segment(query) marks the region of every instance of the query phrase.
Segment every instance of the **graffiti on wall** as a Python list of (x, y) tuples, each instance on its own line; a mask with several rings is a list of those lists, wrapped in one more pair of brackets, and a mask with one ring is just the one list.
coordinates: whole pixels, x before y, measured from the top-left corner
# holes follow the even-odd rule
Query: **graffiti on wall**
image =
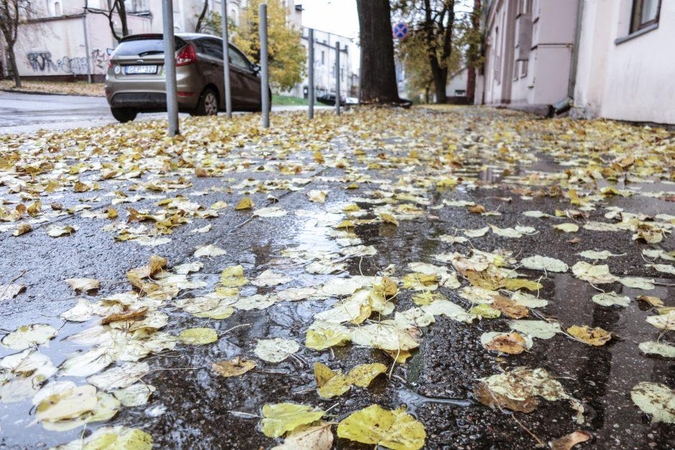
[[(86, 57), (75, 57), (63, 56), (60, 60), (53, 61), (51, 52), (47, 51), (32, 51), (27, 53), (27, 62), (32, 71), (44, 74), (54, 73), (55, 74), (62, 73), (76, 75), (84, 75), (88, 73), (87, 67), (88, 63)], [(108, 49), (104, 50), (96, 48), (91, 51), (92, 74), (105, 74), (113, 49)]]

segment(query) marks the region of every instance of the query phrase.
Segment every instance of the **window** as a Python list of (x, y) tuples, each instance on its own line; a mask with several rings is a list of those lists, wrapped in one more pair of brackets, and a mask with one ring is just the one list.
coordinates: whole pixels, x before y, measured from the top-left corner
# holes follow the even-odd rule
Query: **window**
[(59, 2), (55, 2), (54, 5), (54, 12), (56, 16), (61, 16), (62, 12), (61, 9), (61, 5)]
[(246, 58), (238, 50), (234, 48), (230, 44), (229, 50), (230, 60), (231, 64), (238, 68), (246, 71), (251, 72), (252, 70)]
[(633, 7), (630, 32), (633, 33), (656, 24), (658, 25), (661, 2), (661, 0), (634, 0)]

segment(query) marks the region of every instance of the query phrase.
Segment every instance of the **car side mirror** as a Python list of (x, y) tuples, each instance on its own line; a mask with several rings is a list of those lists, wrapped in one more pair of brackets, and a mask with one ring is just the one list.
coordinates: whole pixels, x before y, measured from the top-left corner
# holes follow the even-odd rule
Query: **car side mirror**
[(261, 66), (257, 64), (253, 64), (252, 67), (254, 73), (257, 74), (261, 71)]

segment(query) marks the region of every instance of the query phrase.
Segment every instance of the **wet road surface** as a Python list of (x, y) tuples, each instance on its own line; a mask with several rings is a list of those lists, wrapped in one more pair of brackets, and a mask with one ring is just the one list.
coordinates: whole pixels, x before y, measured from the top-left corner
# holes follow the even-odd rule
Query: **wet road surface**
[[(427, 429), (426, 449), (532, 449), (577, 430), (589, 431), (593, 439), (579, 448), (610, 449), (675, 448), (675, 425), (654, 423), (631, 402), (630, 390), (642, 380), (675, 387), (675, 365), (667, 358), (643, 355), (637, 344), (651, 340), (673, 341), (672, 333), (654, 328), (644, 320), (655, 311), (634, 299), (645, 292), (675, 307), (675, 278), (645, 266), (644, 249), (675, 250), (670, 230), (675, 207), (667, 195), (673, 192), (673, 136), (658, 134), (643, 146), (666, 146), (666, 159), (628, 184), (620, 180), (593, 187), (590, 179), (573, 180), (564, 170), (583, 172), (604, 156), (563, 156), (560, 149), (625, 142), (636, 130), (621, 127), (607, 137), (593, 135), (593, 125), (529, 121), (527, 116), (484, 109), (350, 112), (340, 119), (324, 116), (310, 127), (301, 115), (277, 115), (276, 130), (266, 133), (245, 117), (235, 118), (235, 129), (222, 124), (222, 118), (188, 119), (184, 139), (170, 142), (152, 122), (108, 129), (106, 138), (82, 129), (67, 135), (47, 132), (0, 142), (6, 166), (0, 166), (0, 207), (10, 210), (41, 200), (42, 212), (0, 223), (0, 284), (23, 283), (25, 291), (2, 302), (1, 334), (32, 323), (49, 324), (59, 331), (54, 340), (38, 348), (58, 369), (70, 355), (91, 349), (67, 339), (102, 322), (100, 316), (78, 323), (60, 318), (82, 298), (95, 303), (131, 290), (126, 271), (145, 265), (154, 253), (168, 259), (168, 273), (180, 264), (202, 262), (204, 267), (187, 277), (194, 284), (166, 295), (158, 309), (169, 318), (160, 331), (175, 336), (187, 328), (214, 328), (219, 336), (215, 343), (197, 346), (181, 344), (141, 359), (151, 367), (141, 381), (156, 388), (146, 405), (120, 408), (110, 420), (87, 424), (86, 434), (100, 426), (122, 425), (141, 429), (151, 435), (157, 448), (270, 448), (282, 441), (265, 437), (258, 426), (263, 403), (295, 402), (330, 409), (326, 419), (338, 422), (356, 410), (375, 403), (392, 410), (403, 404)], [(536, 314), (564, 325), (587, 325), (613, 332), (614, 340), (602, 347), (589, 346), (559, 334), (550, 340), (536, 339), (532, 350), (515, 356), (488, 351), (480, 344), (483, 332), (509, 330), (507, 317), (463, 323), (439, 314), (432, 325), (419, 328), (420, 346), (406, 363), (394, 364), (391, 356), (378, 349), (348, 344), (319, 351), (302, 346), (315, 314), (328, 309), (350, 294), (314, 295), (295, 301), (279, 301), (263, 309), (238, 309), (227, 319), (198, 318), (184, 308), (185, 302), (214, 292), (226, 267), (241, 264), (249, 281), (269, 269), (291, 278), (280, 286), (242, 285), (239, 296), (273, 296), (294, 288), (320, 288), (337, 280), (388, 275), (399, 279), (396, 312), (413, 308), (415, 291), (402, 285), (410, 263), (423, 262), (453, 269), (451, 264), (439, 262), (439, 254), (510, 250), (516, 271), (544, 286), (534, 294), (551, 302)], [(545, 401), (531, 414), (488, 408), (475, 400), (476, 380), (520, 366), (547, 369), (585, 409), (585, 423), (578, 424), (568, 400)], [(592, 207), (576, 220), (610, 222), (604, 215), (613, 211), (664, 217), (665, 239), (653, 245), (631, 239), (632, 231), (601, 232), (582, 228), (574, 235), (552, 229), (561, 219), (523, 215), (534, 209), (548, 214), (577, 208), (563, 192), (573, 189), (595, 195), (605, 185), (633, 191), (634, 195), (593, 198)], [(518, 260), (540, 254), (574, 265), (586, 249), (607, 250), (616, 256), (605, 262), (613, 275), (654, 279), (656, 286), (647, 292), (615, 283), (601, 286), (632, 298), (628, 307), (602, 306), (590, 300), (599, 287), (566, 273), (544, 273), (519, 267)], [(44, 448), (78, 439), (84, 427), (57, 433), (34, 423), (35, 411), (30, 396), (0, 405), (0, 449)], [(317, 396), (313, 368), (317, 361), (346, 372), (357, 364), (380, 362), (390, 367), (389, 376), (379, 376), (369, 388), (354, 388), (342, 397), (326, 400)], [(203, 206), (196, 215), (192, 207), (174, 212), (183, 222), (157, 234), (157, 219), (134, 221), (128, 208), (155, 215), (177, 197)], [(293, 357), (277, 364), (255, 358), (257, 339), (292, 338), (302, 349)], [(454, 244), (446, 238), (490, 225), (502, 228), (528, 226), (537, 230), (516, 240), (491, 233)], [(257, 361), (257, 368), (239, 378), (217, 377), (210, 364), (238, 356)], [(89, 294), (75, 294), (64, 280), (72, 278), (100, 279), (101, 288)], [(153, 238), (170, 238), (165, 244), (150, 246), (128, 236), (129, 229), (145, 226)], [(467, 310), (474, 305), (455, 288), (440, 286), (437, 291)], [(324, 260), (345, 265), (330, 274), (309, 273), (310, 263)], [(225, 255), (196, 258), (195, 249), (210, 243), (226, 250)], [(46, 231), (55, 224), (79, 227), (68, 237), (51, 238)], [(84, 378), (56, 373), (34, 389), (59, 381), (85, 382)], [(288, 213), (278, 217), (256, 217), (255, 209), (274, 206)], [(373, 448), (337, 438), (335, 449)], [(311, 201), (307, 194), (315, 189), (328, 192), (326, 203)], [(254, 210), (233, 208), (244, 196), (253, 199)], [(11, 235), (21, 223), (32, 223), (32, 232), (19, 236)], [(399, 218), (397, 226), (382, 220), (382, 211), (390, 211)], [(202, 214), (220, 201), (228, 204), (216, 214)], [(463, 205), (482, 205), (489, 214), (476, 214)], [(337, 227), (345, 219), (356, 222), (347, 232)], [(565, 131), (578, 126), (580, 137), (568, 138)], [(18, 351), (0, 346), (0, 359)], [(345, 213), (345, 206), (358, 204), (360, 213)], [(94, 188), (75, 193), (75, 182)], [(57, 173), (59, 183), (47, 189), (51, 175)], [(458, 277), (463, 288), (470, 286), (468, 277)], [(369, 320), (376, 324), (382, 317), (374, 313)], [(376, 250), (361, 254), (362, 245)], [(193, 232), (210, 224), (208, 232)]]

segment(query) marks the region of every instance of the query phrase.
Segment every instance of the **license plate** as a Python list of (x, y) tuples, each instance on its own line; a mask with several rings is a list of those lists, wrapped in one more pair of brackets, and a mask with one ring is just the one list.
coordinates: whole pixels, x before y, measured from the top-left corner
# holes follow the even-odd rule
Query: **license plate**
[(135, 65), (133, 66), (125, 66), (125, 73), (129, 75), (130, 74), (157, 74), (157, 65)]

